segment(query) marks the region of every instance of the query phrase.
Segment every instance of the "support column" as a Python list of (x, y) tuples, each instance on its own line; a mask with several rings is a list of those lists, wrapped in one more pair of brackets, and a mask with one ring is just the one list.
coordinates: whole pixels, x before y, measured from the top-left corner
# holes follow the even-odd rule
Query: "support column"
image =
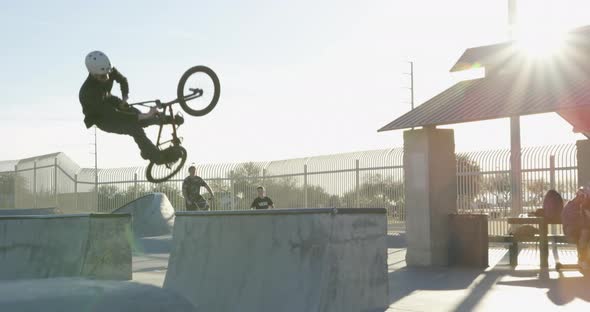
[(449, 129), (424, 128), (426, 129), (410, 130), (404, 132), (404, 175), (405, 183), (407, 248), (406, 261), (408, 266), (446, 266), (448, 262), (449, 214), (456, 213), (457, 188), (456, 179), (456, 162), (454, 140), (454, 131)]
[(580, 140), (576, 142), (577, 148), (577, 159), (578, 165), (577, 163), (578, 171), (578, 187), (590, 183), (590, 140)]
[(511, 180), (511, 216), (515, 217), (522, 213), (522, 180), (521, 157), (521, 147), (520, 124), (520, 118), (516, 116), (510, 118), (511, 130)]

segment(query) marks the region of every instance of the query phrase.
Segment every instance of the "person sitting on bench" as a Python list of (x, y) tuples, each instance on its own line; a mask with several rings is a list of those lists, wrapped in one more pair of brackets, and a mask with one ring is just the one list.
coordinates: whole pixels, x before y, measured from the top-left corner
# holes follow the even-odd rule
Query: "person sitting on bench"
[(588, 256), (588, 250), (590, 246), (590, 186), (586, 186), (580, 188), (577, 192), (575, 198), (566, 204), (561, 215), (564, 233), (568, 239), (568, 240), (577, 245), (578, 257), (578, 263), (583, 270), (588, 270), (590, 267), (590, 262)]

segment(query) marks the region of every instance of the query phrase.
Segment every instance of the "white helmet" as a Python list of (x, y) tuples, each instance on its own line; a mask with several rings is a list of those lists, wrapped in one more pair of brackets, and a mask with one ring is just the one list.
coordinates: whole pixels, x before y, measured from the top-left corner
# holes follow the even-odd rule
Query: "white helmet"
[(94, 51), (89, 53), (86, 57), (85, 62), (87, 68), (90, 74), (99, 75), (104, 75), (110, 73), (111, 69), (111, 64), (107, 56), (103, 52), (99, 51)]

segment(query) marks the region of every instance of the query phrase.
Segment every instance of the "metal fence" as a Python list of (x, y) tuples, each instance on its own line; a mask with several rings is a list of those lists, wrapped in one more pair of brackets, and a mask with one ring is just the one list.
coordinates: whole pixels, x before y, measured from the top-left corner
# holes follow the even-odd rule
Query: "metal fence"
[[(489, 220), (489, 235), (503, 235), (510, 231), (506, 218), (523, 213), (532, 212), (542, 207), (544, 195), (550, 189), (556, 189), (565, 200), (574, 198), (577, 187), (577, 155), (576, 144), (524, 148), (521, 153), (522, 157), (522, 208), (518, 211), (511, 211), (512, 195), (510, 172), (510, 150), (495, 150), (457, 154), (457, 204), (460, 212), (487, 213)], [(561, 227), (553, 227), (551, 231), (557, 233), (561, 233)]]
[[(390, 224), (403, 225), (405, 221), (403, 167), (403, 148), (389, 149), (276, 161), (223, 164), (197, 164), (197, 174), (204, 178), (217, 195), (212, 210), (247, 210), (256, 195), (256, 186), (263, 185), (278, 208), (355, 207), (378, 207), (387, 209)], [(62, 212), (110, 212), (141, 196), (154, 191), (165, 193), (177, 210), (184, 210), (185, 206), (181, 191), (182, 182), (187, 171), (186, 167), (168, 182), (154, 185), (145, 180), (145, 168), (137, 167), (130, 168), (94, 169), (81, 168), (64, 154), (58, 153), (16, 161), (12, 171), (0, 173), (0, 208), (30, 208), (59, 207)], [(522, 149), (522, 208), (518, 211), (511, 211), (510, 151), (506, 150), (495, 150), (457, 154), (457, 207), (460, 212), (488, 213), (490, 221), (489, 235), (502, 235), (508, 232), (507, 217), (523, 212), (530, 212), (541, 207), (543, 196), (548, 189), (555, 189), (566, 199), (573, 198), (577, 185), (577, 169), (576, 146), (571, 144), (528, 148)]]
[[(218, 210), (247, 210), (256, 196), (256, 188), (261, 185), (265, 187), (268, 195), (272, 198), (277, 208), (358, 207), (364, 208), (375, 207), (387, 208), (391, 223), (404, 223), (402, 149), (389, 149), (278, 161), (225, 164), (207, 164), (197, 165), (197, 174), (204, 178), (216, 194), (212, 209)], [(18, 161), (13, 171), (0, 175), (12, 179), (14, 187), (14, 206), (0, 203), (4, 207), (26, 208), (59, 207), (62, 212), (78, 212), (87, 211), (110, 212), (141, 196), (151, 192), (162, 192), (166, 194), (175, 208), (181, 211), (186, 208), (181, 190), (184, 177), (188, 171), (186, 167), (166, 183), (153, 184), (145, 180), (145, 167), (102, 169), (96, 170), (80, 168), (64, 154), (58, 153)], [(1, 192), (0, 198), (7, 197), (10, 192)]]

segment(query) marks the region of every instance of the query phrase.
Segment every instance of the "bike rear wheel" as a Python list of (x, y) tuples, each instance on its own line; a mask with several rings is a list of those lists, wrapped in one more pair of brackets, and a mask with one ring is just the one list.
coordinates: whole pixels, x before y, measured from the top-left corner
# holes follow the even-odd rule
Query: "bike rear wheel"
[(218, 78), (213, 70), (205, 66), (196, 66), (187, 70), (182, 76), (179, 81), (177, 91), (177, 95), (179, 103), (185, 112), (193, 116), (203, 116), (211, 112), (218, 102), (220, 94), (220, 83)]
[(159, 183), (167, 181), (171, 178), (182, 169), (186, 161), (187, 157), (187, 152), (182, 146), (176, 146), (172, 148), (178, 149), (181, 153), (181, 157), (172, 163), (164, 164), (160, 165), (150, 162), (146, 170), (146, 176), (147, 180), (153, 183)]

